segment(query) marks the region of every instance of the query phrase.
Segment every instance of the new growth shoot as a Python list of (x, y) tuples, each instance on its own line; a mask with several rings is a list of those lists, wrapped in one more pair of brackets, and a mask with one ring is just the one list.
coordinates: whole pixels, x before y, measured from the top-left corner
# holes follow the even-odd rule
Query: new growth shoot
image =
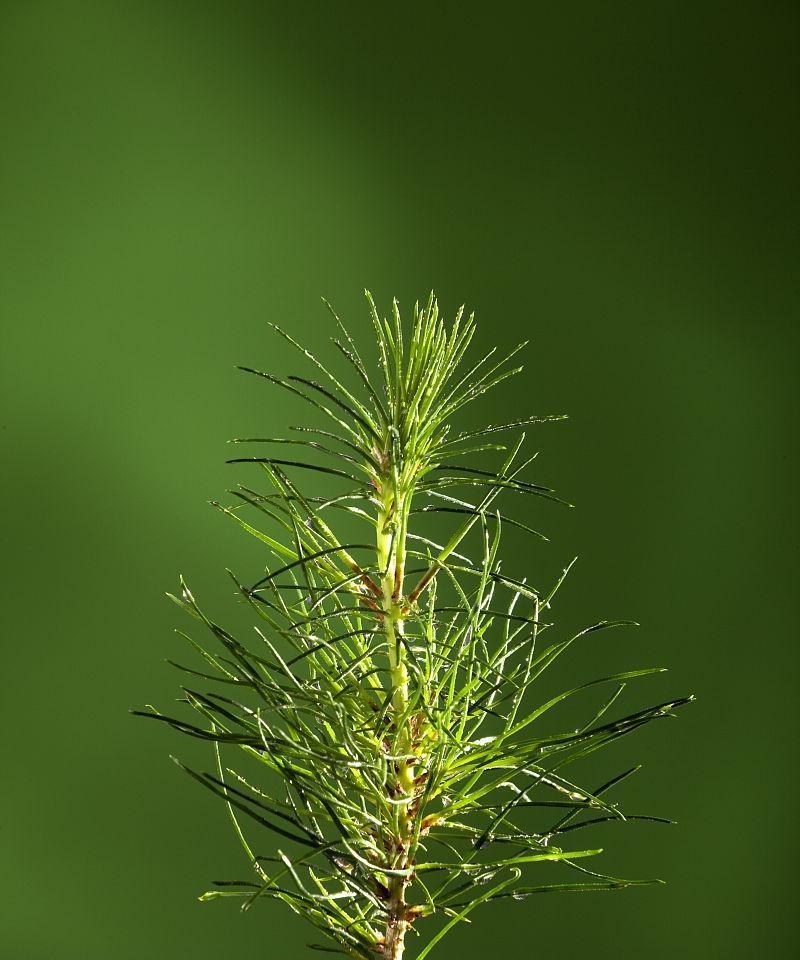
[[(294, 437), (236, 440), (265, 452), (231, 460), (253, 473), (219, 509), (265, 547), (264, 574), (249, 584), (230, 573), (237, 593), (254, 618), (254, 634), (242, 640), (207, 616), (184, 581), (174, 601), (215, 641), (211, 650), (188, 637), (200, 660), (193, 666), (176, 665), (187, 678), (182, 697), (195, 717), (168, 716), (152, 708), (141, 713), (211, 745), (214, 766), (207, 773), (181, 767), (224, 802), (252, 872), (243, 880), (221, 881), (200, 899), (236, 898), (245, 910), (262, 901), (279, 900), (310, 923), (325, 942), (315, 947), (367, 960), (401, 960), (406, 947), (415, 960), (423, 960), (448, 932), (481, 905), (504, 897), (522, 900), (543, 892), (612, 890), (648, 882), (618, 878), (588, 866), (601, 849), (574, 843), (586, 828), (603, 821), (661, 820), (624, 813), (613, 795), (635, 767), (588, 787), (573, 781), (567, 767), (691, 700), (683, 697), (626, 713), (619, 708), (626, 685), (660, 668), (616, 672), (543, 699), (540, 678), (578, 638), (630, 622), (602, 620), (571, 636), (559, 635), (552, 621), (553, 602), (567, 572), (545, 590), (500, 568), (500, 534), (505, 524), (536, 538), (542, 534), (501, 508), (511, 494), (558, 500), (551, 489), (527, 479), (523, 429), (558, 417), (526, 417), (457, 433), (452, 424), (462, 408), (522, 369), (510, 363), (523, 344), (499, 359), (495, 350), (471, 359), (475, 320), (460, 309), (451, 325), (443, 321), (433, 294), (404, 328), (397, 302), (384, 320), (367, 292), (379, 359), (378, 382), (339, 319), (333, 344), (351, 371), (348, 386), (287, 333), (275, 327), (303, 356), (313, 376), (286, 376), (241, 368), (314, 407), (316, 423), (294, 427)], [(544, 715), (584, 695), (590, 706), (581, 724), (549, 734), (540, 722)], [(452, 521), (452, 533), (443, 544), (431, 539), (431, 513)], [(306, 489), (296, 478), (308, 471), (324, 476), (326, 493)], [(498, 458), (491, 471), (465, 465), (478, 452)], [(336, 527), (364, 531), (345, 542)], [(301, 450), (295, 457), (280, 456), (289, 447)]]

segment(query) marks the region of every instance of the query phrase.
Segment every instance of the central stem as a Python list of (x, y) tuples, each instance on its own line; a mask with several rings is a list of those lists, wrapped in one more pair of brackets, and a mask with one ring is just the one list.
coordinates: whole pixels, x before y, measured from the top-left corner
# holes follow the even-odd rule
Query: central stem
[[(408, 758), (413, 746), (409, 718), (405, 716), (408, 703), (408, 674), (405, 662), (403, 643), (402, 591), (405, 559), (406, 521), (407, 515), (403, 501), (385, 500), (378, 518), (377, 541), (378, 564), (382, 575), (381, 581), (383, 625), (386, 640), (395, 735), (392, 750), (395, 755), (396, 778), (390, 789), (397, 820), (392, 823), (387, 854), (392, 869), (405, 870), (408, 866), (408, 849), (411, 832), (409, 809), (414, 790), (414, 766)], [(393, 876), (389, 879), (388, 896), (388, 911), (383, 950), (384, 960), (402, 960), (407, 923), (405, 898), (406, 878)]]

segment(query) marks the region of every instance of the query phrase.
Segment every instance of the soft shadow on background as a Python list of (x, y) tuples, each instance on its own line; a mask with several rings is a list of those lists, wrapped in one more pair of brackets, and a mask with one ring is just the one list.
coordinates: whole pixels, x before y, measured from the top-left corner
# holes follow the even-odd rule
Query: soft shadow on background
[(523, 509), (553, 540), (534, 552), (510, 537), (509, 569), (545, 581), (580, 555), (558, 613), (567, 628), (608, 616), (635, 616), (643, 628), (583, 647), (567, 671), (668, 664), (644, 698), (696, 692), (698, 704), (616, 747), (611, 768), (647, 761), (628, 791), (629, 807), (677, 818), (675, 827), (597, 828), (611, 868), (667, 879), (667, 887), (496, 905), (444, 942), (442, 958), (516, 955), (675, 958), (790, 956), (797, 945), (793, 867), (797, 846), (796, 427), (798, 15), (793, 3), (531, 4), (524, 18), (510, 7), (447, 4), (380, 16), (375, 5), (6, 1), (0, 8), (0, 265), (3, 527), (3, 785), (0, 791), (0, 958), (11, 960), (306, 957), (307, 931), (273, 904), (243, 916), (231, 905), (195, 902), (213, 878), (246, 875), (222, 807), (167, 762), (170, 751), (207, 762), (168, 730), (129, 717), (127, 708), (170, 703), (180, 681), (163, 659), (185, 653), (171, 631), (184, 623), (164, 597), (181, 571), (221, 620), (233, 602), (223, 568), (257, 569), (258, 553), (206, 503), (234, 482), (224, 440), (249, 433), (281, 434), (303, 411), (233, 369), (236, 363), (300, 373), (304, 365), (265, 326), (273, 318), (322, 352), (331, 324), (318, 298), (328, 296), (357, 334), (368, 335), (362, 288), (407, 307), (434, 286), (448, 314), (465, 300), (481, 321), (481, 345), (530, 339), (526, 371), (472, 413), (476, 418), (567, 411), (572, 419), (533, 431), (539, 477), (579, 505), (573, 512), (539, 502)]

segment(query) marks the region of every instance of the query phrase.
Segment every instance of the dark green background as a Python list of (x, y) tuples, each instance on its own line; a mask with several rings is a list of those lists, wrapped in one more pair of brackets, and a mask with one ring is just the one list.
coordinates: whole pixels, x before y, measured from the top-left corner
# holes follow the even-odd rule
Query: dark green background
[(523, 14), (508, 5), (371, 5), (4, 0), (0, 6), (0, 271), (3, 513), (2, 784), (0, 791), (0, 956), (5, 960), (305, 957), (306, 930), (274, 905), (242, 916), (228, 904), (199, 905), (194, 898), (214, 878), (246, 873), (222, 809), (166, 761), (168, 751), (198, 756), (169, 731), (128, 717), (130, 706), (168, 705), (178, 679), (162, 661), (183, 651), (171, 632), (180, 616), (163, 597), (181, 571), (221, 619), (232, 603), (223, 568), (254, 569), (257, 553), (205, 503), (233, 481), (225, 439), (250, 432), (279, 434), (300, 411), (261, 384), (233, 372), (236, 361), (292, 373), (303, 366), (264, 326), (273, 318), (323, 352), (330, 325), (319, 296), (328, 296), (357, 333), (368, 334), (362, 287), (407, 306), (434, 285), (448, 314), (463, 300), (478, 312), (481, 344), (531, 338), (525, 373), (473, 411), (477, 418), (567, 410), (571, 421), (534, 431), (541, 476), (580, 506), (572, 512), (538, 502), (524, 508), (554, 541), (530, 552), (510, 537), (508, 569), (546, 580), (575, 552), (582, 557), (560, 603), (568, 627), (606, 616), (635, 616), (644, 628), (588, 645), (573, 655), (578, 670), (666, 663), (672, 673), (647, 682), (646, 699), (695, 691), (701, 699), (673, 723), (655, 725), (607, 758), (611, 773), (642, 757), (648, 763), (625, 794), (633, 806), (678, 818), (676, 828), (598, 828), (612, 866), (668, 879), (668, 886), (586, 898), (554, 897), (492, 907), (452, 936), (440, 956), (786, 957), (796, 948), (797, 476), (794, 374), (797, 348), (797, 5), (789, 2), (534, 3)]

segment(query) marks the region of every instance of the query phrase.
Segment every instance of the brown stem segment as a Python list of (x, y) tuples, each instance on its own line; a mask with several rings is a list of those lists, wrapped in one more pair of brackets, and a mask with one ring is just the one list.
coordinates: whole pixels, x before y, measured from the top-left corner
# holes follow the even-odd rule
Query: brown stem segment
[(394, 878), (390, 889), (389, 912), (387, 920), (384, 948), (384, 960), (402, 960), (405, 934), (407, 929), (406, 910), (404, 895), (405, 881), (400, 878)]

